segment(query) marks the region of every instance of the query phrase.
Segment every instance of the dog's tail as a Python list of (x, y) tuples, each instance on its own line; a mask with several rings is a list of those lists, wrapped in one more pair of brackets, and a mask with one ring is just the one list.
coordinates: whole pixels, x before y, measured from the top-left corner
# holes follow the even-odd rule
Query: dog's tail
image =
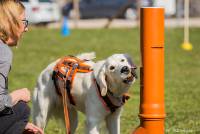
[(96, 58), (96, 56), (95, 52), (91, 52), (87, 53), (83, 53), (76, 56), (76, 57), (81, 59), (84, 60), (92, 60)]

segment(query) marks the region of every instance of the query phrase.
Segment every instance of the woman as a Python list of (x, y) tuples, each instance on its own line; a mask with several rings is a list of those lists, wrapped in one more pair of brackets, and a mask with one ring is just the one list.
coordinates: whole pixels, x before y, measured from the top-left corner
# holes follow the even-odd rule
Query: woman
[(27, 102), (30, 101), (30, 91), (26, 88), (19, 89), (14, 91), (9, 94), (8, 93), (8, 74), (11, 68), (12, 60), (12, 52), (10, 48), (8, 47), (16, 46), (23, 33), (27, 31), (28, 22), (25, 18), (25, 9), (21, 2), (17, 0), (0, 0), (0, 134), (11, 134), (34, 133), (38, 133), (43, 134), (42, 130), (36, 126), (31, 123), (27, 122), (30, 114), (29, 106), (28, 108)]

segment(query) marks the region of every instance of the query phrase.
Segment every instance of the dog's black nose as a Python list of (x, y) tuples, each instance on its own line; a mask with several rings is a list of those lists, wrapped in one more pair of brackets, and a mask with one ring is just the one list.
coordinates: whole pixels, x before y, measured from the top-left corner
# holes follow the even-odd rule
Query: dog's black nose
[(122, 66), (121, 73), (129, 74), (130, 71), (128, 66), (124, 66), (123, 68)]

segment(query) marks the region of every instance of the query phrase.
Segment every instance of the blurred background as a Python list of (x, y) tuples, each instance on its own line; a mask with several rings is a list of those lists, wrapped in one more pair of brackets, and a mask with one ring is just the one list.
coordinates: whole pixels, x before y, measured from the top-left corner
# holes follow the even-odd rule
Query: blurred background
[[(69, 27), (73, 28), (74, 27), (84, 27), (88, 28), (87, 23), (94, 23), (89, 27), (105, 27), (106, 23), (114, 21), (114, 27), (121, 27), (125, 26), (128, 27), (132, 27), (138, 24), (133, 22), (139, 19), (139, 7), (157, 6), (161, 6), (165, 8), (165, 13), (166, 17), (173, 22), (166, 24), (174, 26), (181, 25), (174, 22), (179, 20), (184, 17), (184, 0), (21, 0), (24, 4), (26, 8), (27, 16), (30, 23), (36, 25), (47, 25), (52, 24), (49, 26), (55, 27), (59, 27), (62, 23), (64, 17), (68, 18)], [(190, 7), (189, 9), (190, 13), (190, 17), (195, 18), (200, 17), (200, 0), (190, 0)], [(193, 25), (200, 25), (199, 20), (195, 19), (191, 22), (196, 24)]]

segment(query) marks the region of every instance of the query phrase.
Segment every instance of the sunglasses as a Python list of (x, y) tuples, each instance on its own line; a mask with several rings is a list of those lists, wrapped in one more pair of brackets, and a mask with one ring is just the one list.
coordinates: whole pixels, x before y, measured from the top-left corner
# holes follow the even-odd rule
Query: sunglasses
[(26, 29), (28, 26), (28, 22), (29, 24), (28, 20), (25, 19), (23, 20), (22, 21)]

